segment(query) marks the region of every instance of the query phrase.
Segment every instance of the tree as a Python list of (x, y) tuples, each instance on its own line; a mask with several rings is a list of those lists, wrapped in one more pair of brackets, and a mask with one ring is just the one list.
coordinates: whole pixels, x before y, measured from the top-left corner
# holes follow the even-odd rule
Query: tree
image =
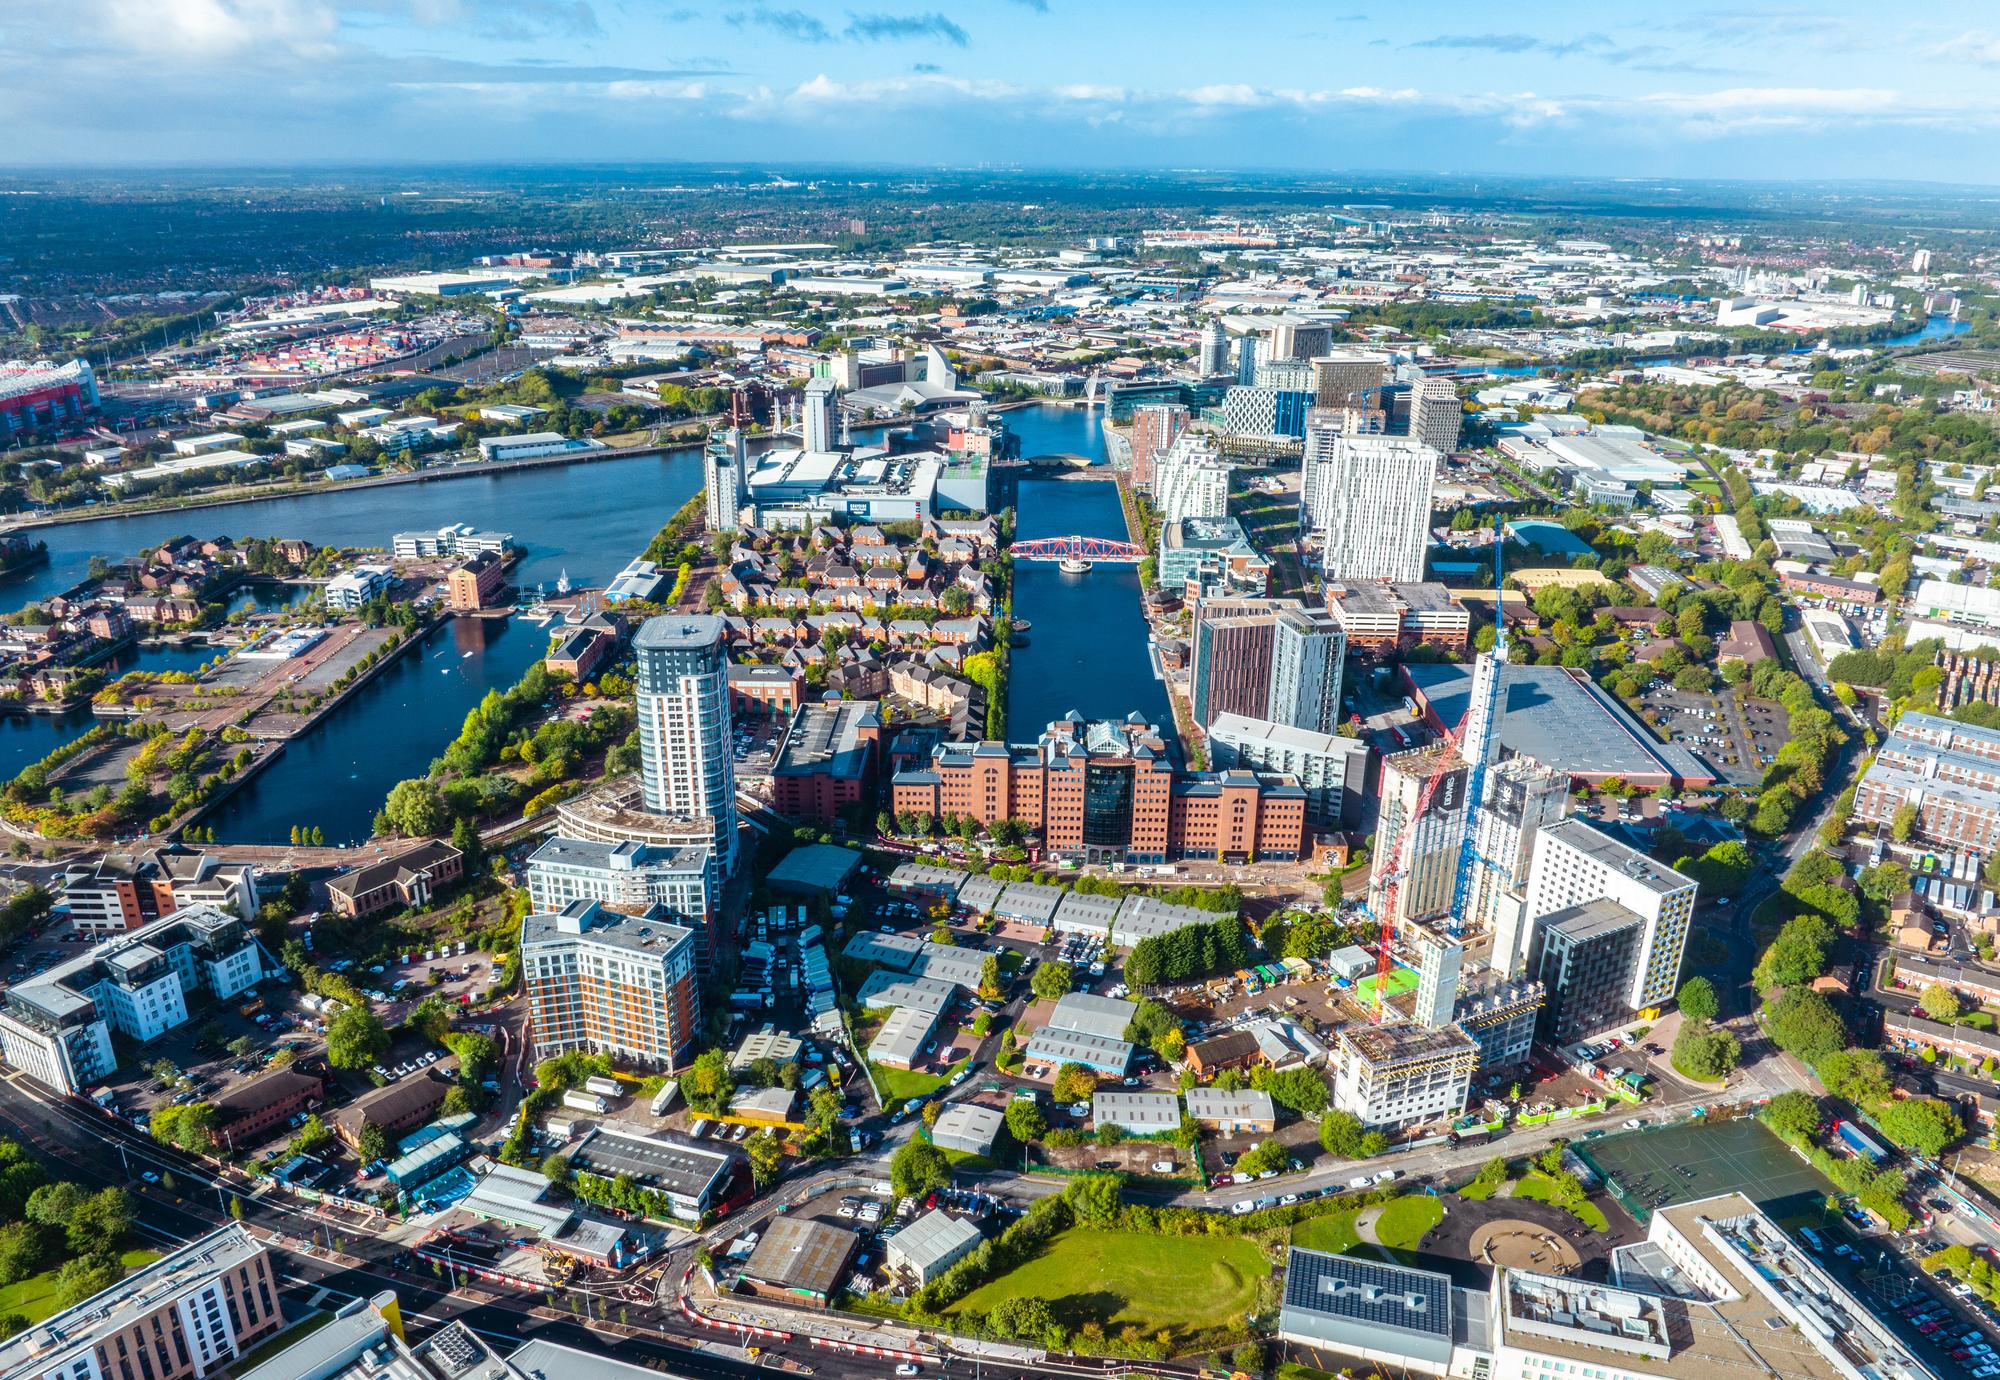
[(1362, 1157), (1363, 1125), (1356, 1115), (1343, 1109), (1329, 1110), (1322, 1118), (1319, 1127), (1319, 1142), (1327, 1152), (1340, 1158), (1353, 1159)]
[(388, 1159), (391, 1147), (385, 1130), (380, 1124), (373, 1121), (364, 1121), (357, 1138), (359, 1153), (364, 1163)]
[(1062, 1195), (1080, 1226), (1106, 1228), (1117, 1225), (1121, 1203), (1121, 1175), (1093, 1172), (1073, 1178), (1065, 1187)]
[(988, 1315), (988, 1326), (1001, 1335), (1040, 1343), (1057, 1324), (1046, 1300), (1034, 1297), (1011, 1297), (1000, 1300)]
[(416, 1033), (427, 1042), (434, 1045), (443, 1045), (451, 1029), (452, 1006), (441, 993), (427, 994), (408, 1014), (403, 1021), (404, 1028)]
[(1719, 1008), (1718, 998), (1713, 985), (1707, 977), (1695, 976), (1686, 980), (1680, 988), (1677, 999), (1684, 1021), (1696, 1024), (1705, 1024), (1713, 1020)]
[(1276, 1072), (1260, 1067), (1253, 1076), (1253, 1084), (1269, 1094), (1275, 1103), (1306, 1117), (1317, 1115), (1327, 1107), (1329, 1098), (1327, 1085), (1322, 1075), (1313, 1068), (1301, 1066)]
[(205, 1102), (197, 1102), (176, 1106), (162, 1107), (153, 1113), (148, 1124), (154, 1140), (200, 1154), (208, 1154), (217, 1146), (215, 1131), (220, 1121), (219, 1113), (213, 1105)]
[(890, 1168), (891, 1186), (898, 1196), (922, 1198), (938, 1189), (948, 1186), (951, 1176), (950, 1165), (943, 1151), (926, 1141), (912, 1139), (899, 1148), (892, 1159)]
[(1762, 1119), (1781, 1137), (1796, 1143), (1809, 1146), (1817, 1136), (1821, 1123), (1819, 1104), (1810, 1094), (1797, 1090), (1789, 1090), (1774, 1097), (1761, 1112)]
[(392, 828), (404, 835), (412, 837), (437, 835), (445, 830), (450, 820), (450, 815), (438, 787), (427, 778), (412, 778), (400, 782), (391, 789), (384, 803), (383, 812)]
[(73, 1182), (59, 1181), (38, 1187), (26, 1200), (25, 1215), (30, 1222), (49, 1228), (63, 1228), (88, 1197), (85, 1191)]
[(1841, 1049), (1826, 1055), (1815, 1063), (1814, 1070), (1832, 1095), (1858, 1105), (1869, 1105), (1888, 1097), (1892, 1090), (1892, 1082), (1886, 1062), (1878, 1051), (1858, 1049)]
[(326, 1053), (329, 1063), (339, 1069), (356, 1069), (368, 1067), (380, 1059), (390, 1046), (390, 1039), (380, 1020), (367, 1005), (345, 1007), (328, 1025)]
[(1784, 992), (1765, 1009), (1765, 1025), (1771, 1037), (1780, 1047), (1808, 1064), (1816, 1064), (1820, 1059), (1845, 1047), (1848, 1041), (1847, 1033), (1837, 1013), (1824, 995), (1809, 988), (1794, 988)]
[(725, 1109), (734, 1090), (734, 1085), (725, 1054), (716, 1048), (701, 1053), (680, 1081), (681, 1092), (691, 1108), (700, 1111), (714, 1113)]
[(1025, 1098), (1017, 1098), (1009, 1103), (1005, 1115), (1006, 1128), (1016, 1142), (1025, 1145), (1039, 1139), (1047, 1133), (1047, 1123), (1036, 1102)]
[(1949, 1105), (1937, 1099), (1915, 1097), (1889, 1101), (1877, 1110), (1876, 1120), (1884, 1135), (1900, 1148), (1915, 1150), (1927, 1156), (1935, 1156), (1964, 1133), (1963, 1123)]
[(58, 1270), (55, 1282), (55, 1305), (57, 1309), (69, 1308), (112, 1286), (123, 1276), (124, 1268), (116, 1257), (78, 1257), (68, 1261)]
[(1695, 1022), (1685, 1022), (1673, 1045), (1671, 1057), (1674, 1067), (1689, 1077), (1699, 1081), (1712, 1082), (1722, 1080), (1735, 1067), (1740, 1054), (1740, 1046), (1735, 1036), (1726, 1030)]
[(775, 1179), (782, 1164), (783, 1154), (783, 1140), (774, 1132), (768, 1129), (751, 1137), (745, 1144), (745, 1151), (751, 1167), (754, 1181), (758, 1187), (765, 1187)]
[(1834, 939), (1832, 928), (1821, 915), (1801, 914), (1787, 921), (1759, 959), (1752, 980), (1760, 992), (1776, 987), (1795, 988), (1809, 983), (1826, 972), (1828, 950)]
[(1932, 983), (1925, 987), (1919, 996), (1919, 1005), (1925, 1015), (1934, 1021), (1947, 1024), (1956, 1023), (1961, 1013), (1960, 998), (1954, 989), (1942, 983)]
[(10, 1286), (30, 1277), (40, 1269), (44, 1251), (43, 1235), (33, 1223), (23, 1221), (0, 1226), (0, 1286)]
[(980, 972), (978, 992), (981, 997), (988, 1000), (997, 1000), (1001, 994), (1001, 974), (997, 955), (989, 952), (982, 961)]
[(448, 1033), (443, 1042), (458, 1061), (458, 1080), (465, 1084), (477, 1083), (495, 1064), (499, 1056), (499, 1046), (493, 1038), (474, 1030)]
[(1893, 814), (1891, 824), (1891, 836), (1894, 841), (1900, 843), (1908, 842), (1914, 833), (1918, 818), (1916, 806), (1907, 800)]
[(91, 1195), (76, 1208), (65, 1229), (66, 1244), (72, 1253), (79, 1256), (100, 1255), (116, 1257), (123, 1239), (131, 1228), (134, 1217), (134, 1205), (131, 1197), (124, 1189), (113, 1186)]
[(1032, 975), (1030, 982), (1031, 991), (1036, 998), (1043, 1000), (1056, 1000), (1070, 992), (1074, 982), (1074, 971), (1071, 965), (1061, 962), (1047, 961), (1039, 964)]
[(1086, 1065), (1072, 1062), (1063, 1064), (1058, 1071), (1052, 1087), (1052, 1096), (1057, 1103), (1064, 1105), (1089, 1101), (1097, 1088), (1097, 1074)]

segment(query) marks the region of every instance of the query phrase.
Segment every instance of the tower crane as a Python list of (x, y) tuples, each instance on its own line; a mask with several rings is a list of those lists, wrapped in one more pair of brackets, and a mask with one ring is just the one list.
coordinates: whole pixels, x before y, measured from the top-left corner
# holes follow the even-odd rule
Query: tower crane
[(1417, 822), (1426, 815), (1455, 758), (1469, 766), (1464, 827), (1461, 839), (1447, 927), (1454, 938), (1462, 932), (1463, 918), (1478, 860), (1474, 843), (1477, 807), (1482, 802), (1485, 767), (1497, 718), (1502, 672), (1509, 655), (1502, 594), (1505, 535), (1496, 531), (1494, 545), (1494, 600), (1495, 642), (1492, 651), (1477, 657), (1467, 709), (1457, 725), (1445, 731), (1441, 742), (1452, 751), (1440, 752), (1413, 809), (1400, 819), (1387, 849), (1390, 870), (1381, 888), (1381, 909), (1377, 950), (1374, 1020), (1379, 1023), (1387, 1016), (1386, 990), (1395, 939), (1396, 900), (1401, 883), (1413, 864)]

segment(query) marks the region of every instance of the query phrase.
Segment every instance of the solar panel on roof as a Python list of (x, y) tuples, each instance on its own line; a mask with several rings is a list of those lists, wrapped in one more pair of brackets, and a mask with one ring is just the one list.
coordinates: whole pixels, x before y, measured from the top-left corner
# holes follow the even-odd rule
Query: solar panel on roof
[(1291, 1251), (1287, 1270), (1284, 1307), (1319, 1313), (1351, 1321), (1449, 1339), (1451, 1332), (1451, 1283), (1448, 1276), (1296, 1248)]

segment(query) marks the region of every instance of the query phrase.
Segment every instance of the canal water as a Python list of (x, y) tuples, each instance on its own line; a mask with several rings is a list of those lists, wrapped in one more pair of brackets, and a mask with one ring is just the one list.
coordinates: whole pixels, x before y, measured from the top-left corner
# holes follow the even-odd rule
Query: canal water
[(489, 690), (510, 688), (547, 649), (548, 635), (538, 624), (524, 619), (478, 618), (450, 620), (364, 685), (305, 736), (289, 743), (277, 762), (257, 775), (202, 819), (222, 842), (287, 843), (293, 826), (320, 827), (328, 844), (359, 843), (372, 835), (373, 816), (396, 781), (427, 772), (429, 764), (458, 733), (466, 714)]
[[(1014, 741), (1032, 741), (1046, 726), (1074, 708), (1087, 719), (1123, 718), (1136, 709), (1173, 738), (1173, 721), (1165, 687), (1152, 672), (1136, 566), (1100, 563), (1084, 574), (1064, 574), (1055, 563), (1021, 562), (1014, 565), (1015, 615), (1032, 623), (1026, 643), (1012, 650), (1007, 731)], [(1027, 479), (1018, 483), (1017, 539), (1079, 535), (1125, 540), (1127, 534), (1116, 484), (1100, 480)], [(1009, 427), (1022, 437), (1021, 455), (1075, 454), (1101, 465), (1106, 458), (1101, 409), (1038, 407), (1005, 413)]]
[[(0, 714), (0, 784), (60, 746), (80, 736), (98, 722), (85, 705), (62, 715), (36, 714)], [(116, 679), (130, 670), (141, 669), (155, 672), (193, 671), (218, 654), (208, 647), (185, 648), (170, 646), (150, 648), (130, 647), (103, 665), (107, 681)]]
[[(323, 545), (386, 546), (395, 532), (462, 522), (511, 532), (528, 553), (514, 572), (517, 583), (553, 585), (565, 571), (576, 585), (601, 585), (644, 548), (667, 518), (700, 488), (699, 458), (684, 454), (475, 475), (428, 483), (326, 491), (286, 499), (51, 527), (35, 533), (50, 545), (50, 564), (0, 584), (0, 609), (56, 594), (85, 578), (90, 557), (122, 558), (178, 534), (300, 537)], [(228, 842), (285, 842), (293, 826), (319, 826), (330, 843), (365, 840), (387, 791), (396, 781), (425, 772), (487, 690), (511, 687), (547, 646), (544, 629), (521, 620), (454, 620), (385, 670), (202, 821)], [(1009, 736), (1029, 738), (1072, 707), (1089, 718), (1121, 717), (1137, 709), (1170, 733), (1172, 722), (1163, 685), (1151, 673), (1135, 567), (1100, 565), (1082, 576), (1063, 575), (1054, 565), (1024, 564), (1017, 569), (1015, 612), (1035, 625), (1027, 645), (1014, 650)], [(1029, 480), (1020, 485), (1019, 535), (1126, 535), (1115, 486), (1103, 481)], [(1069, 452), (1103, 464), (1102, 410), (1040, 405), (1004, 413), (1028, 456)], [(71, 716), (0, 717), (0, 781), (91, 726), (87, 710)], [(140, 651), (114, 669), (193, 669), (212, 652)], [(285, 603), (280, 592), (239, 599), (267, 609)]]

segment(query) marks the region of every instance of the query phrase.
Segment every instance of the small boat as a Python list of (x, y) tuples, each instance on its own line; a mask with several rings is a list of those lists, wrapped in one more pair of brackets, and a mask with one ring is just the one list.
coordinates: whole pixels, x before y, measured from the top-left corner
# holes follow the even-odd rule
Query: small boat
[(1085, 559), (1073, 557), (1063, 557), (1059, 563), (1059, 568), (1063, 573), (1074, 574), (1086, 573), (1092, 569), (1092, 562)]

